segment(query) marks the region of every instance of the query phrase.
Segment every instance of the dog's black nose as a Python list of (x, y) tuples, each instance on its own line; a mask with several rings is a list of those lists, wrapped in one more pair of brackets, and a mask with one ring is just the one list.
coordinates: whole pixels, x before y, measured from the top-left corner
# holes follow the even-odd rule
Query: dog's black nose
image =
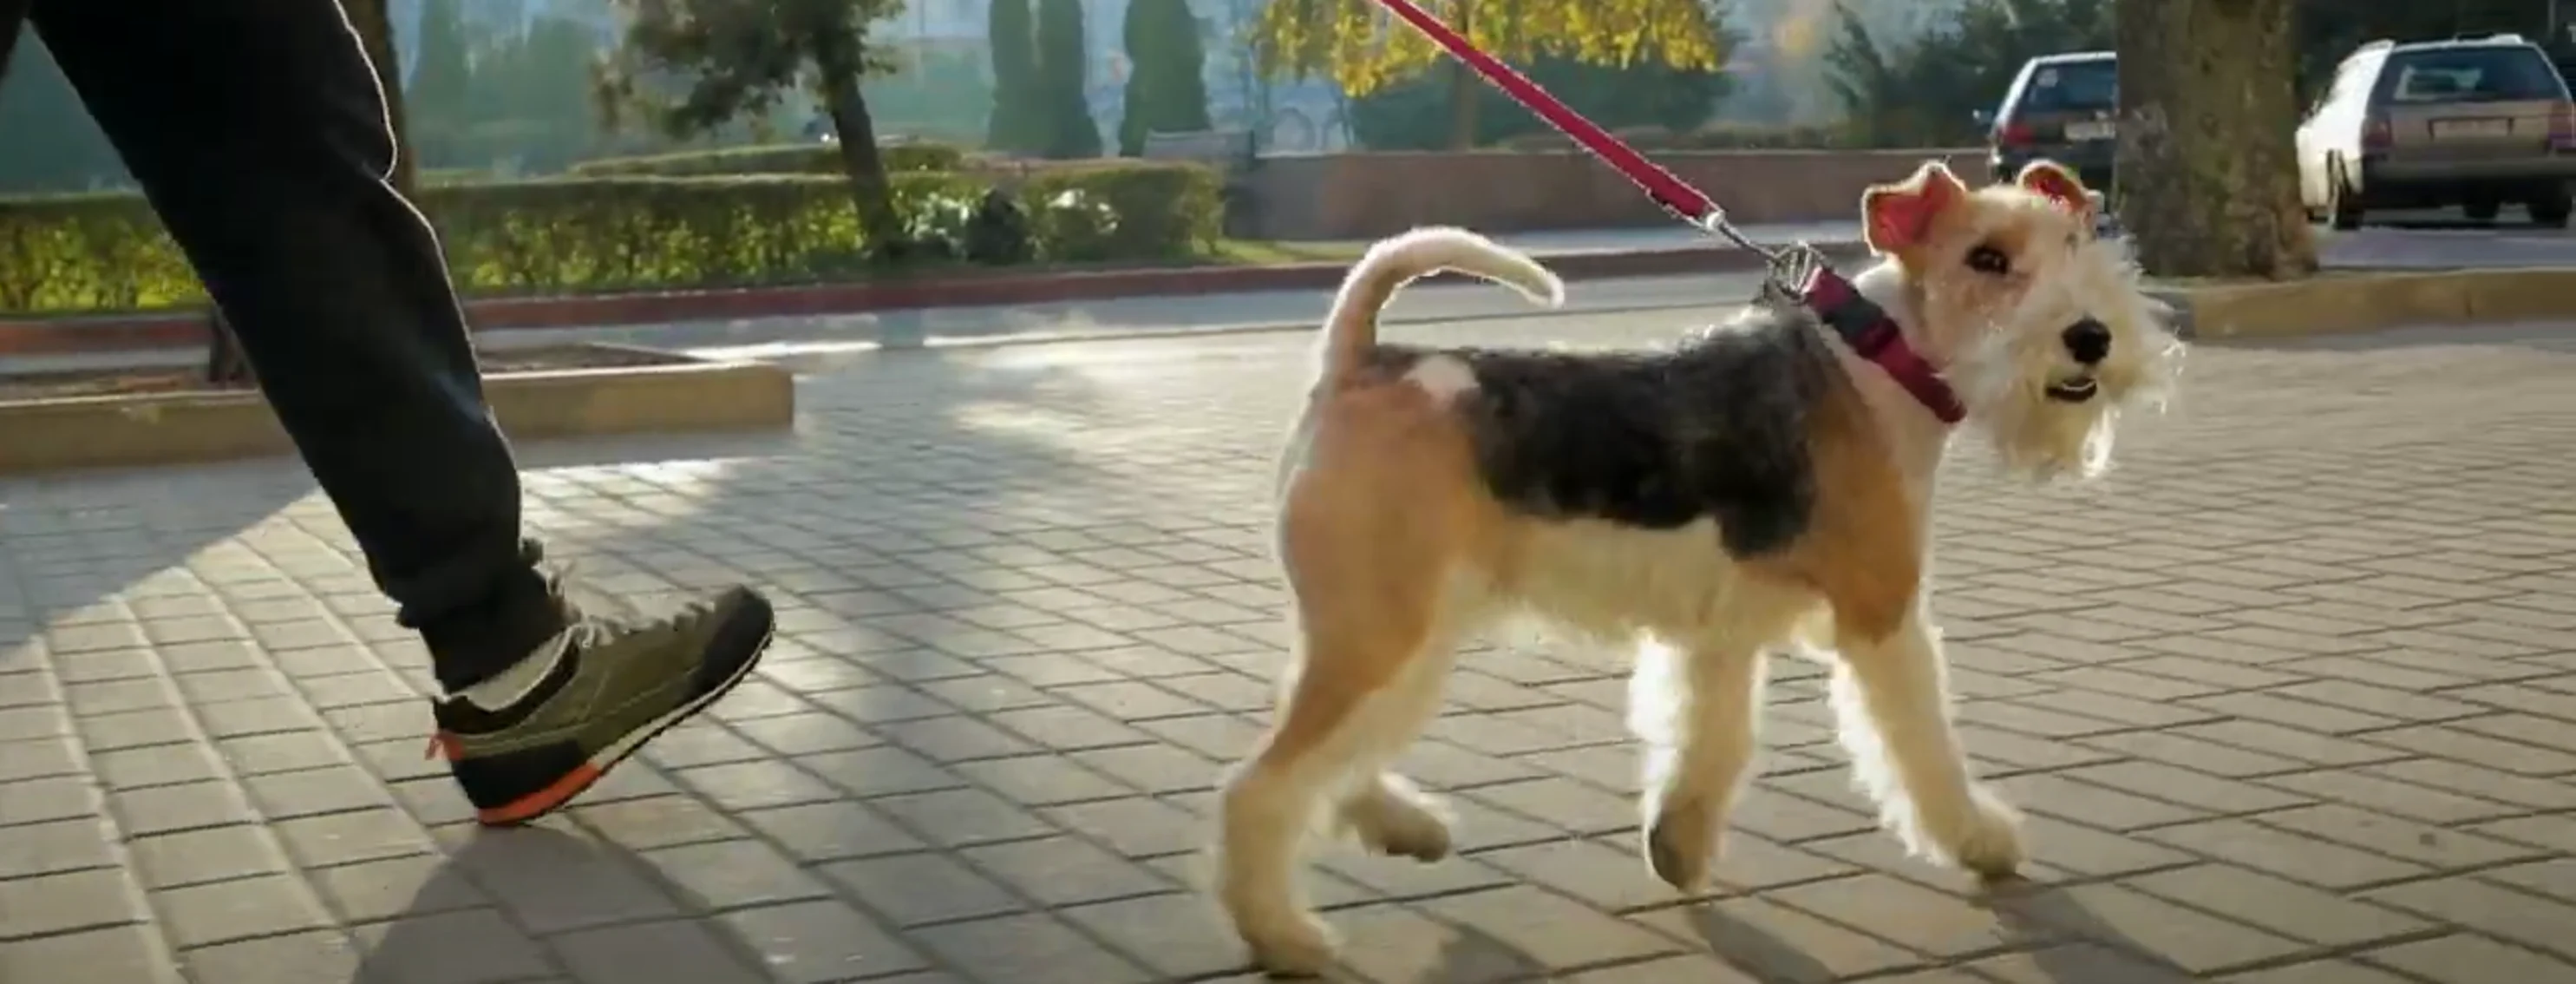
[(2067, 327), (2062, 334), (2062, 341), (2070, 355), (2077, 362), (2088, 366), (2099, 363), (2108, 356), (2113, 341), (2111, 331), (2108, 326), (2096, 319), (2087, 317)]

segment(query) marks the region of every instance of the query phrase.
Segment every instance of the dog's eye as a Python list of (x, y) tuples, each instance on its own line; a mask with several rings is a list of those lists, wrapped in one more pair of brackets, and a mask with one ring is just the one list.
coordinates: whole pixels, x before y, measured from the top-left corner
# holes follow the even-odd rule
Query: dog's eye
[(1979, 246), (1970, 250), (1966, 257), (1966, 263), (1972, 269), (1978, 272), (1991, 275), (2003, 275), (2010, 272), (2010, 261), (2005, 253), (1991, 246)]

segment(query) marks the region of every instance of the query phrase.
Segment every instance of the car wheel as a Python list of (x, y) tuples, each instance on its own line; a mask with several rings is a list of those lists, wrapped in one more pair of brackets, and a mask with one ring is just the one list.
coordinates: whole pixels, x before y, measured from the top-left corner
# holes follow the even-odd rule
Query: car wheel
[(2555, 228), (2566, 226), (2570, 219), (2571, 210), (2576, 210), (2576, 202), (2572, 202), (2568, 193), (2563, 192), (2546, 199), (2533, 201), (2527, 205), (2533, 223), (2538, 226)]
[(2329, 159), (2327, 173), (2326, 208), (2332, 228), (2339, 230), (2353, 230), (2361, 227), (2364, 214), (2356, 195), (2351, 190), (2341, 158)]
[(2476, 222), (2491, 222), (2497, 218), (2501, 207), (2501, 201), (2493, 198), (2471, 198), (2463, 203), (2463, 211), (2466, 218)]

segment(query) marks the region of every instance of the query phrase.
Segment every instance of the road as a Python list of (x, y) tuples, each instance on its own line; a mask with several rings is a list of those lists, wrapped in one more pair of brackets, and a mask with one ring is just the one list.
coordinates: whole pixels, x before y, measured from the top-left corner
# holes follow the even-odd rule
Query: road
[[(854, 355), (803, 379), (793, 436), (531, 443), (528, 521), (606, 595), (650, 605), (685, 587), (749, 578), (778, 594), (781, 636), (756, 679), (619, 770), (566, 815), (525, 830), (482, 834), (422, 748), (423, 652), (394, 625), (333, 513), (291, 461), (0, 482), (0, 981), (171, 984), (464, 982), (1022, 984), (1251, 980), (1192, 888), (1214, 779), (1255, 735), (1284, 640), (1264, 507), (1270, 460), (1300, 394), (1305, 337), (1252, 334)], [(2044, 491), (1999, 482), (1971, 442), (1943, 483), (1939, 598), (1967, 742), (1981, 770), (2032, 816), (2033, 884), (1994, 896), (1896, 853), (1849, 786), (1815, 672), (1784, 664), (1770, 688), (1765, 771), (1741, 806), (1714, 899), (1676, 899), (1637, 862), (1616, 657), (1509, 636), (1464, 658), (1445, 712), (1405, 767), (1458, 805), (1463, 856), (1431, 867), (1325, 851), (1316, 882), (1358, 979), (1386, 984), (1544, 979), (1594, 984), (1713, 982), (2496, 984), (2576, 979), (2576, 790), (2576, 454), (2576, 325), (2199, 348), (2174, 412), (2130, 423), (2113, 476), (2093, 489)], [(1689, 317), (1659, 312), (1406, 324), (1406, 335), (1444, 343), (1646, 342)]]

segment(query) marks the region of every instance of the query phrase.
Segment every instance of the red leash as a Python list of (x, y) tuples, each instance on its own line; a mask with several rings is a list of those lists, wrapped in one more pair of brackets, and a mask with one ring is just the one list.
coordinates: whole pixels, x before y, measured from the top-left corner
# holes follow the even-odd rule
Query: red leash
[(1577, 113), (1520, 73), (1476, 48), (1463, 36), (1410, 0), (1376, 0), (1386, 9), (1418, 30), (1504, 92), (1625, 176), (1658, 204), (1697, 229), (1722, 236), (1768, 260), (1776, 283), (1788, 288), (1864, 358), (1877, 364), (1944, 422), (1955, 423), (1964, 418), (1966, 410), (1938, 373), (1907, 344), (1894, 321), (1825, 263), (1814, 249), (1802, 243), (1789, 250), (1773, 250), (1754, 242), (1737, 230), (1714, 200)]

